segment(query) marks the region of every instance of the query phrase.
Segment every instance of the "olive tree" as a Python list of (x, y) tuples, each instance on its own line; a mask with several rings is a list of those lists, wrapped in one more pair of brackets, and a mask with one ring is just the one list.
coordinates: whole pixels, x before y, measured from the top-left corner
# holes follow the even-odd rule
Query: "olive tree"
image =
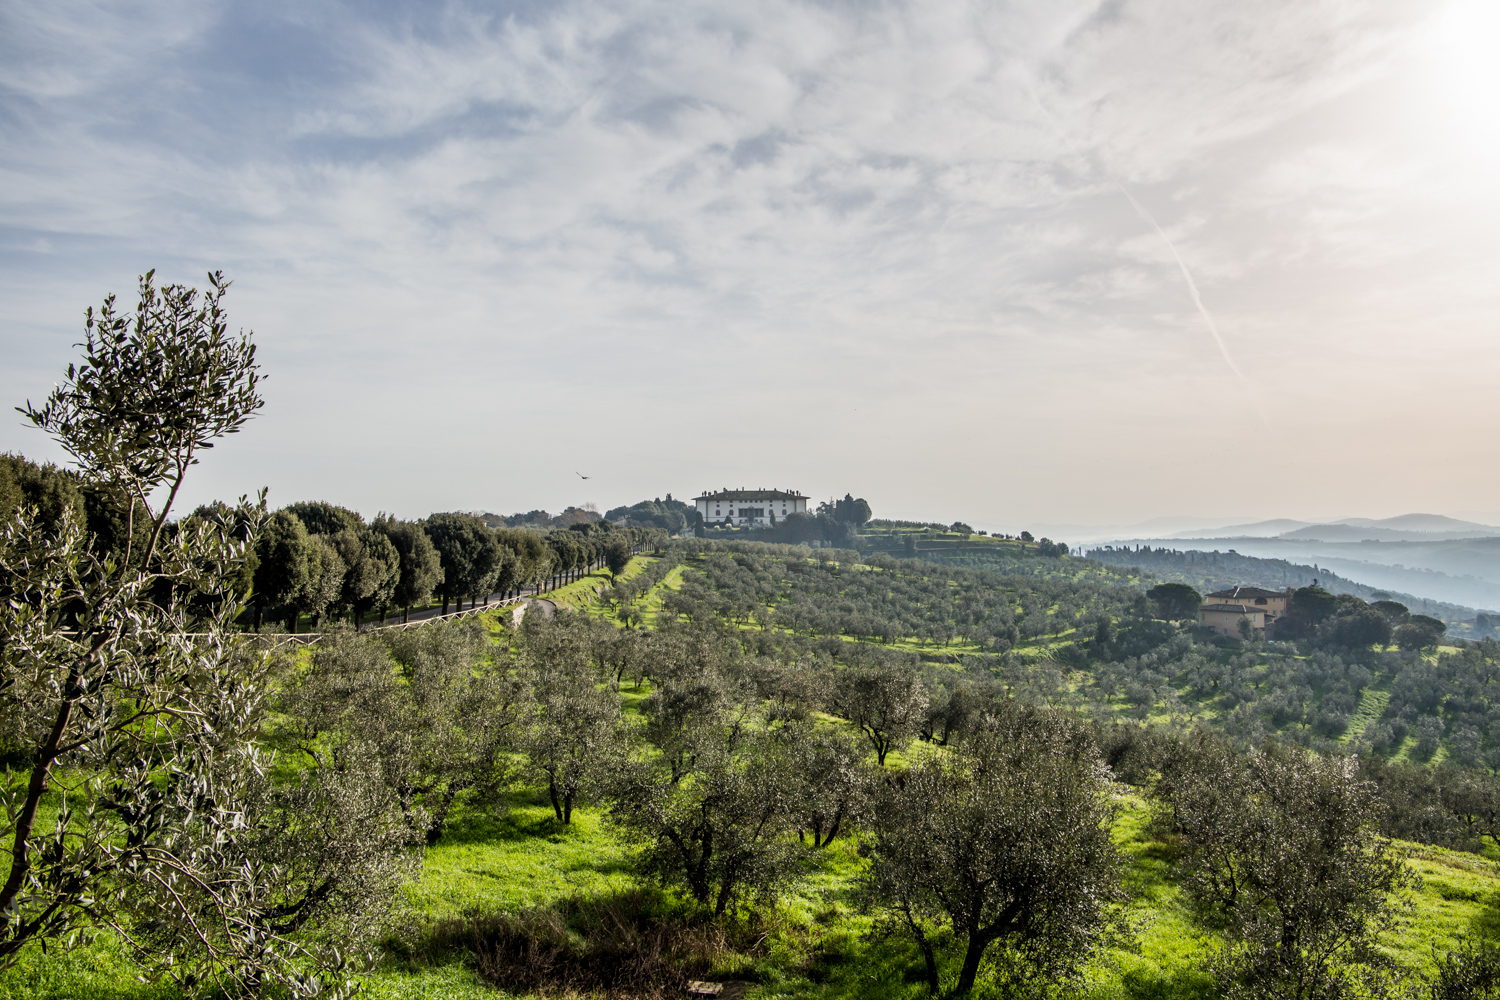
[(962, 995), (973, 988), (981, 961), (994, 945), (997, 974), (1012, 993), (1022, 993), (1026, 984), (1066, 980), (1113, 925), (1108, 904), (1117, 898), (1120, 862), (1110, 836), (1111, 813), (1109, 773), (1080, 727), (1053, 715), (1015, 713), (968, 739), (956, 752), (909, 769), (901, 781), (891, 783), (871, 813), (873, 829), (863, 849), (871, 861), (863, 880), (866, 897), (915, 940), (924, 956), (928, 986), (936, 995), (940, 981), (934, 946), (928, 931), (931, 921), (947, 921), (965, 951), (954, 992)]
[(888, 753), (909, 740), (918, 732), (925, 721), (928, 699), (925, 687), (915, 670), (904, 664), (886, 664), (877, 666), (844, 668), (837, 673), (829, 701), (829, 710), (855, 724), (865, 735), (875, 751), (879, 765), (883, 767)]
[(277, 705), (282, 724), (275, 734), (276, 744), (316, 767), (328, 767), (327, 750), (355, 743), (369, 747), (383, 785), (394, 796), (406, 821), (430, 845), (440, 837), (456, 799), (471, 789), (497, 786), (524, 701), (524, 690), (503, 667), (487, 661), (489, 643), (482, 625), (452, 622), (395, 632), (389, 640), (345, 630), (328, 632), (312, 653), (311, 668), (285, 684)]
[(618, 758), (623, 735), (619, 695), (601, 683), (600, 670), (593, 658), (594, 645), (589, 635), (591, 624), (580, 616), (562, 613), (552, 622), (539, 615), (527, 615), (522, 628), (523, 671), (531, 694), (531, 711), (519, 737), (532, 773), (545, 782), (557, 821), (570, 825), (575, 804), (600, 782), (608, 766)]
[(1402, 859), (1376, 831), (1382, 808), (1378, 788), (1361, 777), (1357, 761), (1270, 744), (1245, 755), (1203, 736), (1166, 767), (1157, 794), (1166, 821), (1181, 839), (1186, 888), (1203, 912), (1227, 927), (1233, 943), (1218, 970), (1230, 995), (1247, 997), (1332, 998), (1352, 995), (1364, 968), (1379, 961), (1374, 950), (1378, 933), (1393, 924), (1399, 907), (1394, 897), (1410, 883)]
[[(184, 286), (156, 286), (150, 272), (142, 277), (134, 318), (117, 313), (113, 296), (86, 313), (83, 355), (40, 406), (24, 405), (22, 415), (57, 440), (87, 483), (122, 499), (124, 552), (104, 553), (74, 516), (64, 516), (51, 531), (29, 511), (0, 529), (0, 712), (24, 750), (24, 780), (1, 788), (0, 834), (8, 843), (8, 873), (0, 890), (0, 964), (14, 961), (24, 948), (111, 925), (155, 968), (234, 989), (279, 987), (295, 995), (313, 994), (324, 984), (296, 970), (294, 956), (309, 949), (288, 940), (272, 913), (285, 880), (240, 863), (255, 829), (252, 800), (239, 793), (254, 765), (253, 738), (263, 704), (267, 658), (242, 651), (234, 625), (246, 595), (238, 589), (248, 546), (240, 526), (259, 527), (265, 506), (242, 500), (233, 518), (194, 518), (168, 530), (174, 504), (201, 451), (240, 429), (262, 404), (254, 347), (247, 335), (230, 335), (221, 302), (229, 283), (214, 272), (206, 295)], [(153, 930), (169, 924), (198, 930), (176, 937), (192, 948), (175, 954), (143, 945)], [(56, 815), (38, 824), (43, 799), (60, 791)]]
[(721, 916), (750, 893), (774, 897), (800, 873), (806, 849), (789, 835), (796, 825), (793, 786), (796, 760), (775, 732), (713, 709), (702, 711), (684, 710), (693, 697), (660, 701), (647, 712), (664, 713), (669, 704), (677, 705), (677, 718), (646, 730), (660, 745), (649, 744), (619, 768), (614, 791), (612, 818), (645, 842), (637, 860), (643, 874), (685, 889), (690, 898)]
[(868, 752), (858, 737), (838, 728), (809, 721), (795, 723), (782, 728), (782, 739), (795, 766), (791, 773), (791, 807), (800, 840), (809, 837), (813, 847), (824, 847), (865, 817), (878, 779), (869, 762)]

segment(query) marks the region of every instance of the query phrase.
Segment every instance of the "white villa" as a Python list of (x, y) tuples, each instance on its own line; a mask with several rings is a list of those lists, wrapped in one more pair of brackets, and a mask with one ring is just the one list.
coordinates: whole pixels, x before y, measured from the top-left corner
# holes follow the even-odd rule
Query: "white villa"
[(798, 493), (773, 489), (735, 490), (723, 489), (695, 497), (695, 505), (705, 524), (733, 525), (767, 525), (775, 523), (794, 513), (807, 514), (808, 497)]

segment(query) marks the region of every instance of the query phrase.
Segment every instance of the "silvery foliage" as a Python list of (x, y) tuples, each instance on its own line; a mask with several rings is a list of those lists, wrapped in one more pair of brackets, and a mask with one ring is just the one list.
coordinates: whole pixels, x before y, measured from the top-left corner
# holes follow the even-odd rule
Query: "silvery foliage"
[(75, 943), (106, 926), (134, 945), (143, 963), (184, 983), (242, 992), (278, 986), (293, 997), (327, 992), (343, 959), (331, 950), (292, 940), (288, 911), (315, 909), (316, 876), (267, 845), (278, 840), (278, 824), (298, 823), (297, 796), (337, 796), (324, 778), (275, 794), (252, 741), (263, 706), (269, 660), (240, 644), (233, 626), (244, 596), (231, 583), (264, 512), (264, 495), (221, 518), (168, 522), (172, 506), (199, 452), (241, 427), (260, 405), (254, 347), (247, 335), (229, 335), (221, 303), (228, 282), (211, 273), (207, 295), (183, 286), (155, 287), (150, 272), (142, 278), (134, 319), (116, 314), (113, 296), (87, 314), (84, 356), (40, 408), (28, 404), (19, 411), (57, 440), (87, 479), (127, 499), (129, 522), (150, 528), (119, 552), (98, 551), (82, 525), (70, 518), (48, 533), (28, 511), (0, 530), (0, 702), (18, 766), (0, 788), (0, 832), (10, 849), (9, 873), (0, 889), (0, 964), (11, 962), (30, 944)]

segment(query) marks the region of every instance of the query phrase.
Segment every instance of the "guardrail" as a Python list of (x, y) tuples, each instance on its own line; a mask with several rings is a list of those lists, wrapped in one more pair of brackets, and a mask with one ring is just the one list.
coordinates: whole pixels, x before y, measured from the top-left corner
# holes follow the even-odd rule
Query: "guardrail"
[[(360, 631), (369, 632), (406, 629), (424, 626), (434, 622), (453, 620), (510, 606), (536, 599), (535, 595), (523, 595), (504, 599), (487, 604), (478, 604), (464, 610), (426, 617), (418, 620), (388, 625), (361, 626)], [(248, 638), (269, 641), (271, 650), (286, 646), (306, 646), (315, 644), (325, 633), (307, 632), (303, 633), (251, 633)]]

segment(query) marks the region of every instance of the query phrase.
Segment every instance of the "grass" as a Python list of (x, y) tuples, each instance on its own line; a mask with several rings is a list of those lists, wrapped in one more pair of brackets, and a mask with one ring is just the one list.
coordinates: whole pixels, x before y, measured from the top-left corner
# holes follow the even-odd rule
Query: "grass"
[(470, 911), (510, 911), (572, 895), (591, 895), (628, 889), (634, 883), (626, 873), (625, 846), (605, 828), (601, 814), (585, 808), (574, 812), (572, 824), (565, 826), (555, 819), (550, 804), (538, 793), (524, 792), (502, 818), (478, 809), (461, 813), (439, 843), (427, 851), (420, 880), (405, 887), (406, 905), (430, 919), (454, 918)]
[[(539, 794), (521, 789), (503, 812), (479, 808), (462, 809), (440, 843), (426, 851), (422, 873), (404, 890), (403, 915), (382, 965), (363, 977), (366, 995), (379, 1000), (493, 1000), (504, 995), (478, 977), (470, 956), (461, 950), (435, 951), (420, 943), (445, 922), (507, 914), (577, 900), (618, 898), (638, 889), (629, 865), (631, 847), (594, 807), (578, 808), (571, 826), (562, 826)], [(805, 880), (774, 909), (741, 924), (738, 939), (760, 942), (717, 957), (711, 975), (750, 980), (749, 998), (912, 1000), (925, 996), (920, 955), (905, 937), (877, 934), (871, 916), (860, 911), (854, 891), (861, 864), (854, 841), (843, 838), (819, 853)], [(1202, 969), (1217, 947), (1217, 939), (1198, 925), (1173, 875), (1174, 848), (1154, 838), (1145, 801), (1130, 792), (1118, 796), (1114, 836), (1124, 860), (1126, 939), (1097, 953), (1086, 968), (1080, 995), (1095, 1000), (1209, 997), (1211, 984)], [(1431, 972), (1433, 959), (1467, 935), (1500, 936), (1500, 866), (1484, 857), (1415, 845), (1401, 845), (1421, 883), (1399, 928), (1381, 938), (1382, 950), (1402, 968), (1422, 975)], [(71, 950), (29, 951), (18, 965), (0, 975), (0, 1000), (177, 1000), (175, 987), (137, 983), (135, 966), (110, 938), (102, 937), (93, 944)], [(952, 985), (960, 952), (950, 933), (935, 927), (944, 982)], [(928, 749), (913, 746), (903, 756), (915, 757)]]

